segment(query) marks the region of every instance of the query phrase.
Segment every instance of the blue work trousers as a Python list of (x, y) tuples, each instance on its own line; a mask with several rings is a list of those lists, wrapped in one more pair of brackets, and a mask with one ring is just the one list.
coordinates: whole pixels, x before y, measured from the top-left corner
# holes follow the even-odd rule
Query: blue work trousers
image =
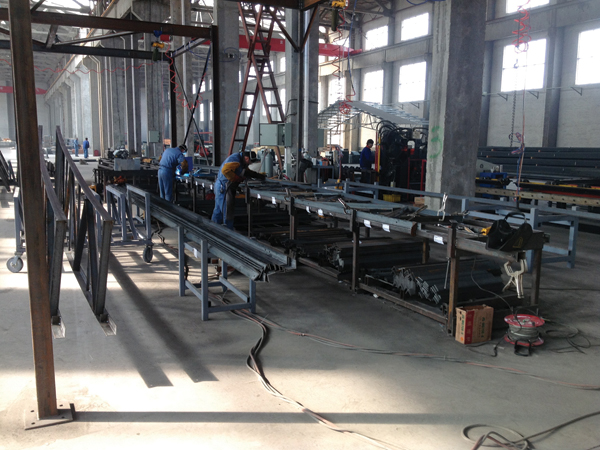
[[(223, 224), (224, 216), (226, 225), (229, 229), (233, 229), (233, 210), (235, 198), (235, 195), (231, 193), (228, 187), (229, 183), (217, 179), (214, 185), (215, 201), (215, 205), (211, 219), (214, 222), (218, 224)], [(230, 214), (227, 213), (228, 209), (231, 211)]]
[(160, 193), (160, 197), (170, 202), (174, 201), (173, 200), (173, 187), (175, 175), (173, 171), (166, 168), (161, 167), (158, 172), (158, 177)]

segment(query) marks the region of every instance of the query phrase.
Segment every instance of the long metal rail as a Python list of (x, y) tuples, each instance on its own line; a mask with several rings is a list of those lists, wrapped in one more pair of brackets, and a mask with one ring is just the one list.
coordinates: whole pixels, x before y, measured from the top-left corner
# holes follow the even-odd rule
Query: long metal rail
[(199, 244), (208, 243), (210, 253), (223, 260), (250, 279), (256, 281), (267, 281), (271, 273), (287, 270), (295, 268), (295, 261), (282, 253), (276, 251), (254, 240), (241, 235), (208, 220), (186, 209), (164, 200), (154, 194), (150, 194), (138, 188), (128, 185), (129, 197), (133, 203), (145, 209), (147, 196), (151, 198), (149, 207), (151, 215), (157, 219), (174, 228), (182, 228), (189, 239)]

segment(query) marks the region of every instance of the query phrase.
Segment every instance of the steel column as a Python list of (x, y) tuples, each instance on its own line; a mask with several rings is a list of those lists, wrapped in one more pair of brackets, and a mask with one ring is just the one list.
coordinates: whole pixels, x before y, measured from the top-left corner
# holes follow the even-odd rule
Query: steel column
[(34, 78), (30, 75), (34, 73), (32, 42), (30, 5), (28, 0), (9, 0), (8, 14), (11, 30), (11, 49), (14, 89), (14, 97), (17, 132), (19, 170), (20, 174), (19, 180), (22, 192), (24, 219), (26, 234), (26, 247), (28, 258), (28, 277), (37, 402), (37, 413), (39, 419), (56, 416), (58, 412), (57, 405), (50, 315), (48, 270), (46, 258), (45, 219), (43, 214), (44, 202), (42, 191), (40, 164), (35, 85)]

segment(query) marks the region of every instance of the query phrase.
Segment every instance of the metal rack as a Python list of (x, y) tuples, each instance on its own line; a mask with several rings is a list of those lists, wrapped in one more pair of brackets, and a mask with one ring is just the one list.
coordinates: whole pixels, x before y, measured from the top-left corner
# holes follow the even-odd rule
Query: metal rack
[[(322, 218), (328, 217), (346, 222), (353, 235), (353, 267), (350, 285), (353, 290), (361, 289), (380, 296), (444, 324), (448, 333), (453, 335), (455, 311), (458, 300), (458, 286), (460, 261), (463, 256), (475, 254), (498, 259), (506, 262), (519, 263), (525, 258), (525, 252), (503, 252), (486, 248), (486, 243), (482, 238), (459, 230), (456, 223), (464, 219), (447, 215), (441, 227), (435, 212), (424, 211), (411, 219), (396, 218), (383, 215), (381, 211), (398, 209), (399, 205), (345, 194), (341, 191), (330, 191), (302, 187), (302, 192), (292, 193), (293, 183), (270, 183), (260, 186), (248, 186), (246, 192), (248, 207), (257, 202), (270, 204), (288, 210), (290, 218), (290, 236), (295, 236), (297, 228), (297, 211), (302, 210)], [(397, 232), (421, 238), (427, 243), (431, 242), (446, 247), (446, 255), (450, 263), (450, 286), (448, 310), (445, 314), (436, 312), (415, 303), (403, 299), (393, 292), (369, 284), (364, 280), (359, 278), (361, 229), (379, 229), (385, 232)], [(524, 306), (535, 306), (539, 304), (539, 289), (541, 270), (542, 245), (532, 249), (532, 286), (530, 296), (520, 302)], [(248, 214), (250, 231), (252, 214)]]

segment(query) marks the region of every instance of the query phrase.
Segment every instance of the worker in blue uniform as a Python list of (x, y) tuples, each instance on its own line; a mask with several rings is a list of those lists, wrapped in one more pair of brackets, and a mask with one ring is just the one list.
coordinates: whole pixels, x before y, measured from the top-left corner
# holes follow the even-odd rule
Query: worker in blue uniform
[(372, 177), (373, 173), (372, 169), (372, 165), (375, 161), (375, 156), (371, 149), (373, 147), (374, 141), (371, 139), (369, 139), (360, 154), (360, 160), (359, 160), (361, 172), (361, 183), (372, 184)]
[(236, 191), (239, 184), (247, 178), (251, 178), (263, 180), (267, 177), (248, 168), (251, 161), (251, 156), (250, 152), (240, 152), (229, 156), (223, 163), (214, 186), (215, 200), (215, 206), (211, 220), (216, 223), (223, 224), (225, 215), (225, 224), (229, 229), (233, 229), (234, 207)]
[(177, 166), (181, 164), (181, 173), (187, 173), (188, 169), (188, 164), (183, 154), (187, 151), (187, 146), (183, 144), (173, 148), (167, 148), (163, 153), (160, 159), (159, 166), (158, 177), (160, 193), (160, 196), (171, 203), (173, 200), (173, 187)]

